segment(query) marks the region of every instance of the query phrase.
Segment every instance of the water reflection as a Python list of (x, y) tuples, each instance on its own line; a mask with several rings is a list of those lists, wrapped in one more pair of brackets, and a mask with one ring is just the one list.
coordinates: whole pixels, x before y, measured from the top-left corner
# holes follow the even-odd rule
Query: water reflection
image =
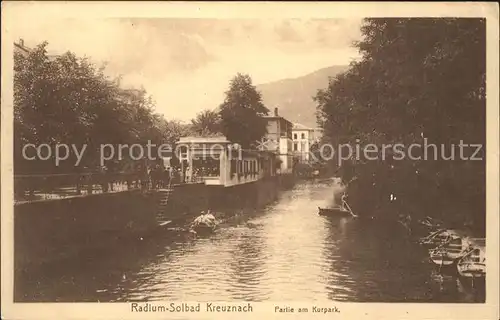
[(264, 226), (265, 248), (268, 253), (268, 259), (264, 261), (270, 277), (266, 282), (268, 287), (272, 288), (271, 300), (316, 300), (324, 297), (324, 289), (320, 280), (323, 276), (323, 268), (325, 261), (321, 258), (323, 249), (322, 244), (325, 234), (325, 227), (324, 222), (317, 214), (317, 206), (324, 206), (329, 199), (325, 196), (325, 192), (318, 192), (318, 189), (302, 185), (284, 194), (280, 202), (272, 208), (270, 212), (264, 216), (265, 221)]
[(350, 297), (356, 295), (355, 289), (352, 289), (352, 282), (354, 281), (349, 274), (350, 262), (340, 255), (340, 248), (348, 240), (349, 228), (351, 227), (352, 219), (350, 218), (343, 218), (339, 219), (325, 219), (325, 225), (327, 230), (325, 239), (323, 243), (323, 259), (330, 262), (324, 273), (325, 275), (325, 288), (327, 291), (327, 297), (331, 300), (348, 301)]
[(214, 235), (204, 238), (190, 239), (179, 233), (170, 233), (125, 243), (117, 241), (110, 251), (90, 254), (72, 266), (65, 264), (50, 271), (22, 274), (17, 291), (27, 301), (150, 301), (154, 300), (215, 301), (241, 300), (254, 301), (306, 301), (329, 300), (360, 302), (370, 301), (379, 302), (399, 301), (404, 302), (470, 302), (485, 301), (478, 288), (471, 289), (461, 283), (454, 274), (441, 274), (427, 260), (426, 252), (406, 238), (399, 226), (350, 218), (332, 219), (317, 215), (317, 207), (331, 205), (333, 201), (332, 185), (304, 183), (281, 194), (276, 202), (261, 210), (240, 212), (240, 214), (228, 213), (229, 218)]
[(236, 244), (234, 250), (232, 250), (232, 260), (230, 264), (230, 271), (229, 278), (233, 279), (231, 286), (228, 290), (232, 299), (236, 300), (257, 301), (266, 300), (270, 290), (262, 285), (262, 279), (267, 278), (267, 271), (264, 267), (261, 261), (265, 261), (267, 258), (263, 253), (264, 245), (260, 234), (261, 230), (245, 227), (239, 229), (239, 238), (235, 239)]

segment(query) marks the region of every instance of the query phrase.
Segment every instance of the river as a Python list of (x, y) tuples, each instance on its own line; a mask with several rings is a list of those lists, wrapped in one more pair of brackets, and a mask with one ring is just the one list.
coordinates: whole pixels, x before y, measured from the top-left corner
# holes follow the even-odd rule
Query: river
[(97, 251), (76, 261), (55, 266), (47, 270), (25, 274), (16, 280), (16, 301), (92, 301), (96, 302), (173, 300), (196, 301), (229, 301), (234, 300), (257, 301), (307, 301), (330, 300), (353, 302), (484, 302), (484, 294), (463, 285), (455, 275), (440, 274), (429, 262), (425, 251), (409, 239), (395, 226), (389, 227), (352, 219), (329, 219), (317, 215), (317, 207), (331, 204), (333, 197), (332, 184), (305, 182), (296, 185), (293, 189), (282, 192), (277, 201), (262, 209), (237, 215), (224, 222), (214, 235), (204, 238), (188, 239), (182, 233), (170, 232), (155, 237), (124, 243), (111, 251)]

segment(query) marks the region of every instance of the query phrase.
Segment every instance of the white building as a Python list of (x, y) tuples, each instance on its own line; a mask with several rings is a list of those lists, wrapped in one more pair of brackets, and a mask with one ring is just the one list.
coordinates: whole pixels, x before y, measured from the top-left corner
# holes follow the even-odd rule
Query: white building
[(321, 136), (321, 129), (307, 127), (303, 125), (298, 123), (294, 123), (292, 131), (293, 151), (294, 156), (301, 162), (306, 163), (310, 161), (310, 149), (312, 145), (320, 140)]
[(291, 174), (293, 170), (292, 135), (292, 131), (293, 123), (278, 115), (278, 108), (274, 108), (274, 115), (264, 117), (267, 121), (267, 133), (265, 137), (265, 140), (262, 146), (264, 150), (272, 151), (278, 154), (281, 163), (279, 167), (280, 174)]
[(268, 151), (248, 150), (243, 150), (236, 144), (231, 143), (225, 136), (209, 137), (192, 137), (181, 137), (178, 142), (175, 151), (181, 163), (181, 167), (183, 172), (186, 167), (191, 168), (191, 175), (197, 179), (190, 179), (208, 185), (229, 187), (257, 181), (266, 177), (275, 176), (276, 159), (274, 154)]

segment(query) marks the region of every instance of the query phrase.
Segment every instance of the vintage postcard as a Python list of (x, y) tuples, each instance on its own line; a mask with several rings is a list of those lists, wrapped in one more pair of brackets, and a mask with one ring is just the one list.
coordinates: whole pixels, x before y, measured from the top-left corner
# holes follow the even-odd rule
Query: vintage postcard
[(34, 2), (2, 2), (1, 177), (2, 319), (332, 319), (499, 319), (499, 6), (493, 3), (203, 2)]

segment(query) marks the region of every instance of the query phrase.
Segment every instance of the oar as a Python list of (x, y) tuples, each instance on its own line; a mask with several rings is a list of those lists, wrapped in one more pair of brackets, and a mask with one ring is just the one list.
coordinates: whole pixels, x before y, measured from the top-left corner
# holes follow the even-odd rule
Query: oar
[(355, 214), (354, 214), (351, 208), (348, 203), (344, 200), (343, 201), (344, 205), (345, 205), (350, 213), (353, 217), (359, 217)]

